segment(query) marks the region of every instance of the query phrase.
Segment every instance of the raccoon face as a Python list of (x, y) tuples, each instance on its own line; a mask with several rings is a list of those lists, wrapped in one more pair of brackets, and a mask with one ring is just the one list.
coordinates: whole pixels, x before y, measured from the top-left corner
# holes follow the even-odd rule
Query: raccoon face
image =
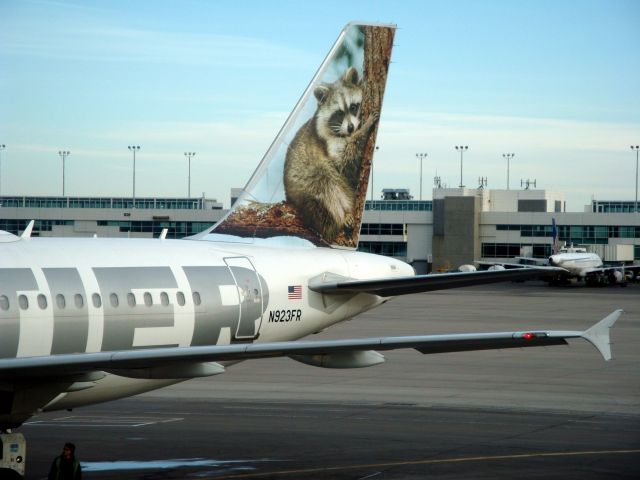
[(334, 137), (348, 137), (359, 128), (361, 120), (362, 86), (356, 68), (350, 67), (341, 78), (332, 84), (320, 85), (313, 90), (318, 102), (318, 109), (316, 113), (316, 123), (320, 136), (325, 138)]

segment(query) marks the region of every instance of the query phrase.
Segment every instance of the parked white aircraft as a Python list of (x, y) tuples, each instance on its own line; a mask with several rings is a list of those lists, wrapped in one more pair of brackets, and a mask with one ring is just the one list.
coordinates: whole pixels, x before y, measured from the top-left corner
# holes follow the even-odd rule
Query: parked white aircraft
[(558, 231), (554, 218), (552, 224), (553, 253), (546, 263), (537, 263), (543, 265), (548, 265), (563, 270), (551, 277), (553, 283), (565, 283), (571, 278), (583, 280), (588, 284), (621, 284), (627, 281), (627, 272), (635, 276), (640, 270), (640, 265), (614, 266), (604, 266), (602, 258), (597, 254), (588, 252), (584, 247), (567, 246), (559, 248)]
[[(527, 266), (548, 266), (556, 268), (544, 277), (551, 285), (568, 284), (573, 277), (590, 285), (609, 285), (620, 284), (625, 285), (628, 278), (636, 278), (640, 273), (640, 265), (604, 266), (602, 259), (599, 255), (587, 252), (586, 248), (569, 246), (559, 248), (558, 233), (555, 218), (552, 223), (552, 248), (553, 254), (547, 259), (541, 259), (526, 257), (516, 257), (515, 260), (519, 263), (501, 263), (481, 261), (476, 262), (479, 266), (493, 270), (520, 268)], [(462, 265), (460, 271), (470, 271), (469, 267), (473, 265)]]
[[(608, 331), (620, 314), (619, 310), (585, 331), (524, 331), (311, 341), (296, 341), (379, 305), (395, 295), (532, 277), (540, 271), (531, 269), (416, 276), (410, 266), (398, 260), (356, 251), (377, 127), (395, 28), (391, 25), (349, 24), (343, 31), (227, 217), (206, 232), (191, 239), (30, 238), (29, 229), (20, 237), (2, 231), (0, 238), (0, 428), (6, 432), (41, 411), (68, 409), (134, 395), (191, 378), (221, 374), (238, 361), (283, 356), (318, 367), (349, 368), (372, 366), (385, 361), (377, 351), (411, 347), (423, 353), (560, 345), (575, 337), (590, 341), (607, 361), (611, 356)], [(3, 434), (5, 467), (24, 473), (24, 440), (19, 433)]]
[(578, 247), (564, 247), (559, 252), (550, 256), (548, 260), (549, 265), (565, 269), (570, 274), (577, 277), (585, 277), (590, 272), (602, 270), (603, 262), (599, 255), (592, 253), (588, 253), (586, 248)]

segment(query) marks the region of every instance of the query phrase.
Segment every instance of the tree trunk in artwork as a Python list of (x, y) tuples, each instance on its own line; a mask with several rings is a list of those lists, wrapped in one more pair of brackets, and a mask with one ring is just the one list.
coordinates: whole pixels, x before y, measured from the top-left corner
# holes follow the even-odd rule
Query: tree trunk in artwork
[[(372, 114), (377, 121), (381, 109), (395, 30), (391, 28), (380, 28), (365, 26), (363, 28), (365, 37), (364, 42), (364, 69), (363, 76), (365, 80), (362, 111), (362, 119), (368, 119)], [(353, 149), (346, 150), (345, 155), (361, 155), (360, 162), (361, 167), (354, 211), (354, 225), (360, 225), (363, 213), (372, 161), (378, 124), (376, 122), (371, 135), (367, 136), (368, 142), (359, 150), (355, 144)], [(353, 231), (347, 245), (353, 247), (357, 246), (357, 240), (359, 236), (359, 231)]]

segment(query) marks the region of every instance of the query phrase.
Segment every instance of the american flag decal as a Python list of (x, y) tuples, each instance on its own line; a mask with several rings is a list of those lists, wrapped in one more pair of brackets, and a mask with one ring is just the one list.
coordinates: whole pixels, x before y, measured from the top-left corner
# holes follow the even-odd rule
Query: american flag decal
[(296, 285), (292, 286), (288, 286), (288, 299), (291, 300), (298, 300), (302, 299), (302, 289), (300, 285)]

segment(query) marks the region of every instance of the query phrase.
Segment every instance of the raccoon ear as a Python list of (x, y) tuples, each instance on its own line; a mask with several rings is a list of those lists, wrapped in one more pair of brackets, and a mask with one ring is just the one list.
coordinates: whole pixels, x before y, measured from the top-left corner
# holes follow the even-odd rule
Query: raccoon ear
[(347, 69), (343, 77), (343, 81), (352, 83), (354, 85), (358, 85), (359, 83), (359, 75), (357, 69), (354, 67), (349, 67), (351, 68)]
[(323, 104), (326, 99), (328, 95), (329, 89), (326, 85), (320, 85), (314, 88), (314, 95), (316, 98), (319, 104)]

